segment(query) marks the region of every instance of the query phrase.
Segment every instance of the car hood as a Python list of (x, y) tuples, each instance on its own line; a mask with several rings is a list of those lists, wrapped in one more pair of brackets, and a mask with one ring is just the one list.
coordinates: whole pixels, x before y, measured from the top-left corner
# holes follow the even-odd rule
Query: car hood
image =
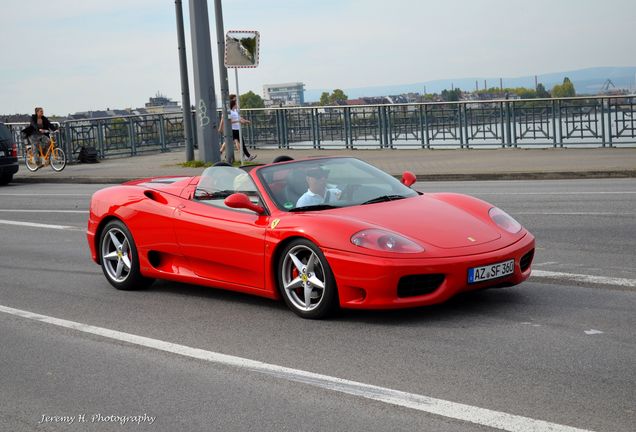
[(501, 239), (501, 232), (495, 225), (477, 217), (466, 211), (433, 196), (427, 195), (422, 195), (401, 200), (344, 208), (337, 212), (329, 212), (336, 217), (350, 219), (402, 234), (421, 243), (428, 244), (444, 249), (462, 248), (479, 245)]

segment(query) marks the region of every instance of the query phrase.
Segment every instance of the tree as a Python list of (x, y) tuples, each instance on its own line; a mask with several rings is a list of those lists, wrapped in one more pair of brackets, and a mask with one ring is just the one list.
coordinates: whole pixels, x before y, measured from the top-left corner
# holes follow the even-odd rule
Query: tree
[(263, 99), (252, 91), (248, 92), (240, 96), (239, 104), (241, 108), (264, 108), (264, 103)]
[(320, 97), (320, 105), (322, 106), (329, 105), (329, 93), (327, 92), (322, 92), (321, 96)]
[(340, 89), (335, 89), (330, 95), (327, 91), (322, 93), (320, 99), (320, 106), (331, 105), (336, 105), (347, 100), (348, 100), (348, 96)]
[(568, 77), (564, 77), (563, 84), (559, 85), (555, 85), (552, 90), (552, 96), (557, 98), (566, 97), (571, 97), (576, 96), (576, 92), (574, 87), (572, 83)]
[(348, 96), (340, 89), (335, 89), (330, 96), (330, 103), (334, 105), (344, 101), (348, 100)]
[(549, 92), (547, 91), (542, 83), (540, 83), (537, 85), (536, 92), (536, 96), (539, 98), (550, 98), (551, 96)]
[(461, 89), (457, 88), (456, 89), (450, 90), (444, 89), (441, 94), (441, 97), (443, 101), (451, 102), (460, 100), (462, 93)]

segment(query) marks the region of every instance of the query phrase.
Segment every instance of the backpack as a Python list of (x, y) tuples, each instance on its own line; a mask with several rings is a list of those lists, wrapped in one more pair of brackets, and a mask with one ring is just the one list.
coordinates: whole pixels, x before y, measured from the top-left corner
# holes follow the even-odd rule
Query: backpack
[(79, 152), (78, 158), (79, 162), (84, 163), (95, 163), (99, 162), (98, 159), (98, 152), (94, 146), (82, 146)]

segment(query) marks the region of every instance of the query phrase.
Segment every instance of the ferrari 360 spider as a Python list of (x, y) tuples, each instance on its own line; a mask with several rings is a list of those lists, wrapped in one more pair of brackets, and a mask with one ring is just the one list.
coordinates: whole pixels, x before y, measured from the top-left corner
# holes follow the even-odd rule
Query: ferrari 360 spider
[(411, 189), (416, 177), (407, 171), (400, 180), (358, 159), (347, 157), (322, 157), (241, 168), (222, 166), (206, 168), (200, 176), (143, 179), (99, 190), (91, 198), (87, 235), (93, 261), (101, 265), (107, 280), (118, 289), (129, 290), (145, 287), (157, 278), (238, 291), (276, 299), (282, 298), (292, 311), (304, 318), (323, 318), (338, 308), (383, 309), (414, 307), (444, 302), (454, 295), (464, 291), (516, 285), (529, 278), (535, 245), (534, 237), (515, 220), (501, 209), (474, 197), (452, 193), (423, 193)]

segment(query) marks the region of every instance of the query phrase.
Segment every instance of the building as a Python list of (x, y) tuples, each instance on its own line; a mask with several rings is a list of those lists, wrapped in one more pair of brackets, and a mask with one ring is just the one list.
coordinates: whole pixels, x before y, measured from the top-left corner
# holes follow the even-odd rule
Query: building
[(304, 83), (298, 82), (293, 83), (273, 84), (265, 84), (263, 87), (264, 102), (266, 106), (300, 106), (304, 105)]
[(180, 112), (182, 111), (178, 103), (171, 100), (159, 92), (158, 91), (155, 97), (150, 97), (148, 102), (145, 105), (145, 109), (150, 113), (165, 113)]

